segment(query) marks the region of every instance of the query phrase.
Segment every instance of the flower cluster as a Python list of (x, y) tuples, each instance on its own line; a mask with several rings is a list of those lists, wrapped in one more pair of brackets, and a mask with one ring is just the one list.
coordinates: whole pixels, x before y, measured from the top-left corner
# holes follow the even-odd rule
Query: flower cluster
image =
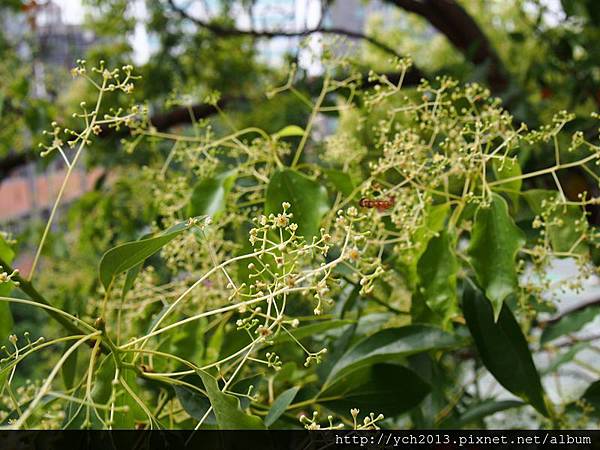
[[(300, 416), (299, 420), (307, 430), (336, 430), (345, 429), (345, 423), (334, 424), (334, 417), (331, 415), (327, 416), (328, 424), (325, 426), (321, 425), (319, 421), (319, 414), (317, 411), (313, 411), (312, 417), (308, 417), (304, 415)], [(381, 428), (376, 424), (384, 419), (383, 413), (376, 416), (372, 411), (367, 417), (366, 415), (361, 423), (358, 419), (358, 417), (360, 410), (356, 408), (351, 408), (350, 413), (353, 420), (352, 426), (354, 430), (378, 430)]]
[(16, 286), (19, 286), (19, 282), (14, 279), (14, 278), (18, 276), (19, 272), (18, 268), (14, 270), (9, 274), (8, 272), (4, 271), (3, 270), (2, 266), (0, 266), (0, 284), (11, 282)]

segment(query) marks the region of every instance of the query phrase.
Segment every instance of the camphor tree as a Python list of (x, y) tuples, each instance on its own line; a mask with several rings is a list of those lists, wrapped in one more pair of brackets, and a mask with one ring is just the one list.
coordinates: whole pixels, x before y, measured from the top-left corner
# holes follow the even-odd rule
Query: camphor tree
[[(355, 100), (358, 75), (338, 77), (340, 61), (328, 60), (320, 94), (304, 127), (292, 123), (273, 135), (253, 126), (217, 135), (210, 127), (196, 122), (190, 134), (157, 132), (147, 121), (144, 109), (135, 106), (128, 112), (103, 110), (103, 99), (116, 91), (131, 92), (135, 78), (130, 67), (112, 70), (101, 65), (90, 70), (83, 61), (73, 72), (89, 81), (99, 91), (94, 109), (81, 105), (82, 132), (53, 126), (42, 155), (59, 152), (70, 170), (84, 151), (93, 151), (94, 136), (105, 126), (127, 126), (133, 134), (125, 148), (132, 152), (141, 145), (169, 146), (168, 157), (147, 167), (136, 182), (151, 190), (157, 219), (139, 239), (110, 248), (98, 263), (99, 287), (76, 315), (54, 306), (35, 288), (36, 262), (27, 281), (9, 266), (13, 254), (7, 241), (2, 246), (3, 290), (18, 286), (29, 298), (2, 296), (4, 316), (10, 303), (43, 309), (62, 326), (62, 332), (50, 338), (12, 335), (2, 363), (3, 422), (13, 427), (187, 427), (253, 428), (296, 426), (298, 420), (308, 428), (400, 426), (409, 416), (413, 426), (459, 426), (478, 422), (485, 413), (530, 405), (539, 424), (558, 426), (592, 421), (595, 384), (578, 403), (557, 404), (546, 397), (529, 346), (551, 352), (549, 342), (570, 330), (568, 320), (546, 326), (540, 340), (534, 339), (538, 313), (553, 303), (543, 294), (551, 285), (544, 273), (554, 257), (569, 257), (577, 261), (582, 278), (596, 272), (589, 253), (596, 244), (596, 232), (586, 221), (585, 206), (597, 201), (584, 194), (577, 202), (565, 199), (557, 174), (574, 165), (592, 171), (599, 157), (598, 147), (577, 133), (569, 138), (569, 160), (560, 159), (561, 130), (572, 117), (560, 112), (550, 124), (532, 132), (518, 125), (485, 88), (441, 78), (406, 93), (384, 76), (369, 74), (374, 87)], [(370, 137), (369, 149), (344, 128), (313, 146), (312, 158), (301, 158), (320, 112), (336, 111)], [(19, 367), (30, 357), (67, 343), (65, 350), (42, 380), (14, 386)], [(555, 161), (545, 169), (522, 174), (518, 150), (547, 141), (556, 144)], [(496, 402), (481, 395), (473, 385), (486, 371), (521, 400)], [(557, 180), (554, 190), (522, 189), (524, 181), (545, 175)], [(388, 199), (388, 209), (358, 207), (360, 198)], [(274, 96), (293, 88), (293, 71), (287, 84), (270, 92)], [(403, 75), (411, 65), (407, 59), (395, 63)], [(333, 91), (342, 94), (334, 104), (325, 101)], [(218, 98), (214, 95), (206, 100), (216, 106)], [(48, 234), (42, 234), (39, 256)], [(320, 417), (334, 415), (324, 425)]]
[[(11, 311), (37, 310), (51, 318), (42, 335), (10, 334), (0, 366), (0, 418), (3, 426), (18, 428), (357, 428), (451, 428), (484, 426), (486, 416), (506, 410), (526, 416), (531, 427), (593, 427), (598, 418), (598, 382), (591, 383), (580, 398), (549, 398), (545, 388), (560, 368), (593, 342), (560, 340), (596, 317), (593, 305), (548, 322), (542, 314), (555, 309), (561, 289), (575, 289), (596, 272), (597, 231), (587, 212), (599, 201), (590, 191), (573, 198), (560, 183), (565, 172), (578, 168), (597, 183), (600, 152), (597, 133), (565, 132), (576, 116), (563, 111), (533, 130), (515, 119), (484, 86), (440, 77), (405, 87), (414, 74), (409, 58), (392, 60), (393, 76), (361, 71), (339, 53), (324, 51), (324, 76), (310, 82), (318, 88), (313, 100), (292, 64), (287, 81), (266, 91), (271, 103), (294, 97), (307, 113), (275, 131), (239, 123), (216, 91), (205, 94), (204, 106), (217, 112), (220, 122), (199, 119), (185, 97), (171, 100), (189, 110), (188, 129), (160, 130), (144, 105), (125, 106), (140, 80), (131, 66), (113, 67), (80, 63), (72, 72), (96, 93), (73, 114), (74, 125), (53, 123), (42, 144), (41, 155), (62, 157), (67, 167), (65, 184), (84, 154), (93, 154), (103, 133), (123, 135), (123, 159), (142, 155), (143, 168), (115, 167), (113, 181), (79, 200), (65, 219), (62, 237), (52, 231), (62, 199), (62, 188), (38, 241), (33, 267), (26, 278), (12, 267), (15, 243), (5, 234), (0, 242), (0, 314), (3, 332), (13, 329)], [(547, 275), (555, 260), (568, 258), (578, 266), (578, 276), (556, 282)], [(544, 167), (523, 171), (529, 154), (546, 154)], [(503, 400), (488, 392), (496, 382), (515, 399)], [(322, 132), (325, 115), (338, 117), (333, 133)], [(552, 364), (541, 366), (534, 355), (555, 354)]]

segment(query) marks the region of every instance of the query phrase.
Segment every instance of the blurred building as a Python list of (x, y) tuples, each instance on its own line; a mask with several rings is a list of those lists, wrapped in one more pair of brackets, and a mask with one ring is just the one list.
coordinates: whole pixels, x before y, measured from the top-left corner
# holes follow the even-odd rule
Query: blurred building
[[(52, 1), (37, 2), (32, 0), (23, 6), (23, 14), (7, 14), (0, 18), (6, 37), (15, 43), (17, 50), (24, 58), (32, 61), (33, 80), (30, 97), (52, 100), (55, 93), (47, 89), (48, 84), (53, 85), (53, 75), (64, 73), (75, 65), (76, 60), (84, 56), (88, 48), (96, 42), (94, 35), (80, 26), (65, 23), (62, 10), (58, 4)], [(13, 227), (23, 218), (31, 216), (43, 216), (51, 206), (65, 173), (65, 168), (62, 159), (56, 158), (40, 173), (35, 163), (31, 163), (14, 171), (11, 176), (0, 182), (0, 222)], [(74, 173), (65, 194), (65, 201), (75, 199), (90, 188), (98, 177), (98, 173), (88, 174), (82, 168)]]
[(365, 2), (361, 0), (336, 0), (330, 6), (325, 18), (325, 24), (334, 28), (342, 28), (347, 30), (364, 32), (369, 15), (384, 12), (391, 7), (379, 0), (374, 0), (369, 2)]
[[(83, 58), (88, 48), (98, 42), (93, 34), (79, 25), (66, 23), (60, 4), (55, 1), (31, 0), (23, 6), (23, 13), (4, 15), (0, 20), (6, 35), (13, 41), (24, 58), (32, 60), (34, 81), (31, 96), (37, 98), (52, 99), (55, 92), (48, 88), (48, 80), (73, 67), (77, 59)], [(324, 16), (320, 0), (263, 0), (255, 3), (252, 12), (241, 7), (234, 12), (238, 26), (242, 29), (298, 31), (322, 26), (340, 28), (352, 31), (364, 31), (370, 14), (385, 11), (386, 6), (379, 0), (367, 2), (360, 0), (338, 0), (331, 2)], [(55, 159), (41, 174), (34, 163), (18, 169), (8, 178), (0, 182), (0, 223), (16, 224), (23, 218), (36, 215), (43, 216), (51, 206), (65, 171), (64, 163), (60, 157)], [(303, 54), (299, 44), (303, 38), (264, 39), (257, 42), (259, 53), (264, 60), (273, 65), (280, 65), (286, 55), (296, 56), (302, 64)], [(98, 174), (87, 174), (80, 168), (69, 184), (65, 200), (75, 199), (92, 186)], [(189, 4), (190, 13), (201, 16), (209, 16), (217, 11), (218, 3), (214, 0)], [(318, 36), (312, 35), (308, 52), (319, 54)], [(323, 117), (316, 126), (324, 132), (335, 125)], [(319, 64), (307, 62), (309, 72), (319, 72), (321, 68)]]
[[(66, 23), (59, 2), (53, 1), (32, 0), (24, 4), (22, 14), (5, 14), (0, 20), (6, 35), (17, 47), (24, 59), (31, 59), (33, 66), (33, 79), (31, 97), (50, 99), (56, 94), (48, 88), (48, 80), (61, 77), (57, 73), (74, 67), (76, 60), (83, 57), (90, 46), (97, 42), (93, 34), (79, 25)], [(364, 3), (360, 0), (342, 0), (334, 1), (326, 17), (322, 17), (319, 0), (265, 0), (256, 2), (252, 14), (241, 8), (235, 12), (239, 28), (298, 30), (316, 27), (319, 23), (354, 30), (363, 30), (368, 14), (381, 7), (379, 2)], [(65, 171), (63, 160), (55, 157), (53, 161), (41, 174), (35, 163), (20, 168), (0, 183), (0, 223), (16, 226), (24, 217), (45, 215), (55, 196)], [(280, 64), (286, 54), (298, 55), (301, 38), (279, 38), (259, 41), (257, 45), (261, 56), (271, 64)], [(64, 200), (74, 199), (90, 188), (98, 174), (87, 175), (81, 170), (73, 175)], [(218, 5), (214, 0), (203, 1), (205, 10), (201, 9), (189, 11), (199, 15), (216, 13)], [(189, 8), (198, 8), (197, 4), (192, 4)]]
[(94, 35), (91, 31), (83, 29), (80, 25), (68, 24), (63, 20), (63, 14), (61, 8), (56, 3), (48, 2), (38, 9), (36, 13), (34, 29), (37, 46), (37, 57), (44, 65), (53, 66), (59, 66), (69, 69), (74, 66), (76, 59), (81, 58), (84, 56), (88, 48), (96, 42)]

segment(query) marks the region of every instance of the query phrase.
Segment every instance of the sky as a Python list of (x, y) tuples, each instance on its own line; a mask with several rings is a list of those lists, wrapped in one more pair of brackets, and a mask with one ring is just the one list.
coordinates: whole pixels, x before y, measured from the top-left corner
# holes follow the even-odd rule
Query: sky
[[(296, 21), (296, 28), (301, 28), (315, 26), (319, 18), (319, 0), (292, 1), (295, 6), (294, 14)], [(139, 23), (131, 40), (131, 44), (134, 50), (134, 63), (139, 64), (145, 63), (151, 55), (151, 42), (143, 25)], [(81, 0), (52, 0), (61, 7), (63, 19), (66, 23), (79, 24), (83, 22), (85, 11)], [(263, 40), (261, 49), (267, 59), (272, 58), (277, 59), (277, 55), (282, 55), (289, 46), (298, 44), (288, 39), (276, 39), (268, 42)], [(145, 13), (144, 0), (132, 0), (134, 13), (139, 17), (144, 17)], [(271, 13), (277, 9), (272, 7), (280, 0), (268, 0), (261, 2), (263, 9), (263, 14), (271, 8)], [(310, 72), (319, 70), (318, 66), (313, 67), (313, 63), (307, 61), (303, 65), (307, 66)], [(239, 21), (240, 28), (246, 28), (250, 25), (243, 18)], [(202, 15), (203, 11), (197, 11), (191, 8), (190, 13)]]
[[(295, 0), (295, 9), (296, 28), (300, 28), (315, 26), (319, 19), (319, 0), (307, 0), (301, 1)], [(134, 63), (139, 64), (145, 63), (151, 55), (151, 40), (143, 24), (139, 23), (130, 41), (134, 51)], [(85, 11), (81, 0), (52, 0), (61, 7), (64, 22), (75, 24), (83, 23)], [(296, 44), (286, 39), (276, 39), (269, 42), (263, 42), (261, 50), (267, 58), (283, 54), (290, 44)], [(541, 0), (548, 9), (545, 19), (550, 24), (555, 23), (562, 14), (560, 0)], [(144, 0), (132, 0), (134, 13), (139, 17), (144, 17), (146, 13), (144, 4)], [(309, 69), (309, 72), (320, 71), (319, 66), (309, 61), (303, 61), (306, 52), (301, 52), (300, 57), (302, 65)], [(274, 6), (279, 0), (263, 0), (262, 4), (267, 6), (261, 13), (275, 10)], [(242, 18), (239, 22), (240, 28), (247, 28), (248, 24)], [(194, 7), (189, 11), (193, 14), (202, 14), (203, 11), (196, 11)], [(311, 39), (311, 47), (314, 47), (316, 40)], [(286, 0), (285, 3), (291, 0)]]
[[(137, 64), (142, 64), (147, 61), (150, 56), (150, 44), (148, 35), (143, 26), (138, 24), (134, 34), (131, 39), (131, 44), (134, 50), (134, 62)], [(81, 24), (84, 20), (85, 11), (81, 0), (55, 0), (53, 1), (61, 7), (63, 21), (70, 24)], [(145, 15), (144, 1), (132, 0), (134, 4), (133, 7), (135, 14), (141, 17)]]
[(82, 22), (84, 14), (84, 9), (81, 3), (81, 0), (54, 0), (62, 9), (63, 20), (68, 23), (73, 24), (78, 24)]

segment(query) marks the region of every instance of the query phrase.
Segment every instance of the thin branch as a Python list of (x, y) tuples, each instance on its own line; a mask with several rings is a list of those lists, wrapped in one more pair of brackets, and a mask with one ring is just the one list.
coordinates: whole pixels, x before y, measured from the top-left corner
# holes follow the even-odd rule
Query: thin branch
[[(52, 304), (34, 288), (33, 284), (29, 281), (17, 274), (17, 275), (11, 278), (19, 283), (19, 289), (27, 295), (32, 300), (46, 306), (52, 306)], [(62, 315), (53, 310), (44, 308), (44, 311), (52, 318), (62, 325), (66, 330), (76, 334), (87, 335), (91, 330), (86, 330)], [(9, 264), (0, 257), (0, 264), (4, 269), (6, 271), (10, 273), (14, 271), (10, 264)], [(102, 350), (107, 353), (111, 350), (102, 339)], [(93, 330), (94, 328), (90, 326)]]
[[(212, 105), (202, 103), (189, 106), (184, 106), (156, 114), (150, 118), (150, 124), (158, 131), (165, 131), (176, 126), (192, 123), (192, 116), (195, 121), (216, 115), (219, 110)], [(12, 153), (0, 159), (0, 183), (9, 176), (11, 172), (38, 158), (38, 152), (31, 150), (18, 153)], [(403, 86), (415, 86), (426, 76), (419, 70), (413, 67), (404, 75)], [(104, 138), (119, 136), (126, 136), (128, 132), (127, 128), (123, 126), (119, 132), (103, 123), (99, 137)], [(234, 102), (248, 102), (249, 98), (239, 97), (222, 97), (216, 105), (221, 109)], [(311, 92), (316, 90), (322, 82), (322, 77), (315, 77), (307, 79), (302, 87)], [(375, 81), (368, 81), (368, 76), (363, 74), (362, 83), (358, 88), (365, 89), (373, 87)], [(398, 83), (401, 73), (399, 72), (385, 74), (391, 83)]]
[(296, 31), (274, 30), (242, 30), (237, 28), (225, 26), (212, 22), (206, 21), (190, 15), (182, 8), (176, 5), (174, 0), (168, 0), (171, 9), (175, 12), (182, 18), (188, 20), (220, 37), (232, 37), (247, 36), (257, 38), (266, 38), (285, 37), (289, 38), (296, 37), (305, 37), (316, 33), (325, 34), (338, 35), (366, 41), (387, 53), (400, 58), (400, 54), (388, 45), (376, 39), (361, 32), (334, 27), (335, 28), (326, 28), (319, 25), (317, 27)]
[(600, 299), (595, 299), (595, 300), (581, 304), (564, 311), (564, 312), (546, 321), (540, 322), (538, 324), (546, 326), (549, 325), (554, 324), (558, 322), (565, 317), (573, 313), (578, 312), (591, 307), (600, 306)]

